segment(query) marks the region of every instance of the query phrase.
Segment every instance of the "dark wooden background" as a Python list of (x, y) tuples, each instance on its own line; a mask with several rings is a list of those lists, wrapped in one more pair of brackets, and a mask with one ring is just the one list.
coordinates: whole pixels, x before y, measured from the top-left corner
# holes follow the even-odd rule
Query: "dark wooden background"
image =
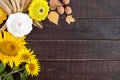
[(28, 35), (27, 40), (29, 43), (28, 47), (32, 48), (36, 53), (40, 61), (42, 69), (41, 72), (38, 77), (32, 78), (31, 77), (27, 80), (120, 80), (120, 0), (71, 0), (70, 6), (73, 8), (73, 15), (76, 19), (78, 21), (69, 25), (65, 22), (65, 17), (61, 15), (61, 18), (59, 22), (59, 26), (57, 26), (53, 24), (47, 20), (43, 22), (44, 28), (43, 30), (39, 30), (38, 28), (34, 28), (34, 30)]

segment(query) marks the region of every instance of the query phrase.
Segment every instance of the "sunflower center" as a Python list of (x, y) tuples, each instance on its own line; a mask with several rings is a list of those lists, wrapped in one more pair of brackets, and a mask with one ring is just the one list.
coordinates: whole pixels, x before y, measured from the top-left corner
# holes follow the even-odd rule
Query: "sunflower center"
[(27, 61), (31, 58), (30, 57), (29, 55), (25, 53), (25, 54), (22, 55), (22, 59), (24, 60), (28, 60)]
[(4, 41), (0, 43), (0, 51), (3, 55), (10, 56), (16, 56), (17, 54), (17, 52), (16, 52), (18, 48), (16, 47), (18, 46), (14, 44), (16, 43), (9, 41)]
[(30, 63), (29, 66), (29, 70), (32, 71), (35, 69), (35, 65), (32, 63)]

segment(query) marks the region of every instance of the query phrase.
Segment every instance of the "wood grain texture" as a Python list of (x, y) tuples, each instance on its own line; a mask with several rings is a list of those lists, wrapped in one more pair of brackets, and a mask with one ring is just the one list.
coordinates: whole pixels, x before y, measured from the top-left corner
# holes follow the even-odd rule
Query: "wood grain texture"
[(45, 28), (42, 30), (37, 29), (39, 28), (34, 28), (33, 30), (27, 37), (28, 40), (64, 40), (62, 39), (67, 40), (80, 40), (78, 39), (82, 40), (86, 39), (87, 40), (94, 40), (92, 39), (97, 40), (95, 39), (99, 40), (106, 39), (106, 40), (111, 39), (120, 39), (120, 19), (79, 19), (81, 20), (77, 20), (77, 22), (70, 25), (69, 25), (63, 20), (60, 21), (60, 25), (58, 26), (57, 26), (53, 24), (48, 21), (45, 21), (44, 24)]
[(104, 61), (41, 61), (42, 71), (40, 75), (36, 78), (31, 78), (31, 77), (27, 80), (119, 80), (120, 78), (120, 71), (119, 73), (120, 69), (120, 62), (116, 61), (106, 61), (108, 62)]
[(56, 26), (47, 20), (42, 24), (45, 26), (43, 30), (39, 30), (35, 27), (34, 29), (30, 35), (28, 35), (27, 39), (30, 44), (27, 46), (35, 50), (37, 56), (40, 60), (42, 68), (42, 71), (40, 75), (36, 78), (30, 78), (27, 80), (120, 80), (120, 76), (119, 78), (120, 72), (120, 48), (119, 50), (120, 44), (120, 0), (71, 0), (71, 4), (70, 5), (73, 9), (73, 16), (76, 18), (77, 22), (73, 23), (70, 25), (67, 24), (64, 19), (65, 19), (65, 15), (60, 17), (59, 26)]
[(70, 5), (73, 9), (73, 13), (75, 17), (75, 18), (79, 19), (80, 18), (120, 18), (120, 0), (91, 0), (93, 1), (89, 0), (71, 0), (71, 4)]
[(98, 40), (100, 41), (96, 40), (68, 40), (48, 40), (44, 41), (46, 40), (40, 41), (41, 40), (36, 40), (34, 41), (28, 41), (29, 43), (29, 47), (33, 49), (34, 51), (35, 49), (35, 51), (38, 56), (38, 58), (43, 60), (46, 59), (50, 60), (55, 59), (71, 59), (75, 60), (74, 59), (78, 60), (85, 59), (91, 59), (95, 60), (93, 59), (103, 60), (101, 59), (106, 60), (120, 60), (120, 41), (114, 41)]

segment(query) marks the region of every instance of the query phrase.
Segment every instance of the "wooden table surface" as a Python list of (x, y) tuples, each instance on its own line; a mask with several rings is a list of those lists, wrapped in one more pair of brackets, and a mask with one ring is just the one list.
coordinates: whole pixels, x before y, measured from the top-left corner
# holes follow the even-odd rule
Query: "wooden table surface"
[(71, 0), (70, 6), (73, 8), (73, 15), (76, 19), (78, 21), (69, 25), (65, 22), (65, 16), (61, 16), (58, 27), (47, 20), (43, 22), (44, 28), (43, 30), (39, 30), (38, 28), (34, 28), (34, 30), (28, 35), (27, 40), (29, 43), (28, 47), (32, 48), (35, 52), (40, 60), (41, 65), (42, 69), (40, 75), (36, 78), (31, 78), (31, 77), (27, 80), (120, 80), (120, 0)]

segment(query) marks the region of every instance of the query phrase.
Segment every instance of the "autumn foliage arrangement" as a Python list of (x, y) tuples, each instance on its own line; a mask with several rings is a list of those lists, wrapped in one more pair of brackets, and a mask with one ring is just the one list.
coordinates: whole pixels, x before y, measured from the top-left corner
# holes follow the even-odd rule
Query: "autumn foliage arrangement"
[(75, 22), (75, 20), (72, 16), (72, 10), (70, 6), (69, 7), (70, 1), (71, 0), (61, 0), (63, 1), (55, 0), (48, 0), (50, 1), (44, 0), (0, 0), (0, 24), (3, 25), (0, 30), (0, 80), (14, 80), (14, 76), (12, 76), (16, 73), (20, 75), (20, 79), (22, 80), (26, 80), (28, 76), (38, 76), (38, 75), (41, 70), (40, 64), (38, 59), (36, 56), (36, 55), (33, 50), (25, 46), (28, 44), (25, 40), (26, 36), (27, 35), (32, 31), (33, 27), (33, 25), (40, 28), (41, 30), (43, 27), (43, 26), (41, 22), (42, 21), (46, 19), (55, 24), (58, 25), (60, 15), (66, 14), (66, 21), (69, 25), (71, 22)]

